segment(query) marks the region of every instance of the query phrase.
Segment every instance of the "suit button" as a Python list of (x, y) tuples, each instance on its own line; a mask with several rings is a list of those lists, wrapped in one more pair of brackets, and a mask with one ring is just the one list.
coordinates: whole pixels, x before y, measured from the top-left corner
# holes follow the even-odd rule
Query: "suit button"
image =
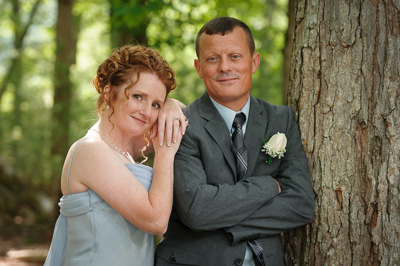
[(169, 258), (169, 261), (175, 263), (176, 261), (176, 260), (173, 254), (171, 254)]
[(243, 260), (241, 258), (237, 258), (235, 261), (235, 265), (242, 265), (243, 264)]

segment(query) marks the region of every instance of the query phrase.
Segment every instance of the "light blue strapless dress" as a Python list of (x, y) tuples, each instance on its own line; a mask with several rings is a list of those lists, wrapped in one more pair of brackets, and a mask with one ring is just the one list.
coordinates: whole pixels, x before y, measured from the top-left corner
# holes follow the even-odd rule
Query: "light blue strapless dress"
[[(105, 265), (116, 265), (121, 266), (128, 265), (149, 266), (154, 264), (154, 236), (139, 229), (130, 223), (117, 212), (98, 195), (93, 190), (89, 189), (90, 190), (80, 193), (66, 195), (61, 198), (59, 203), (60, 209), (60, 215), (56, 223), (50, 249), (46, 260), (45, 265), (55, 266), (62, 265), (74, 265), (78, 266), (94, 265), (98, 266)], [(148, 191), (151, 184), (153, 173), (153, 169), (149, 166), (138, 164), (125, 164), (128, 168)]]

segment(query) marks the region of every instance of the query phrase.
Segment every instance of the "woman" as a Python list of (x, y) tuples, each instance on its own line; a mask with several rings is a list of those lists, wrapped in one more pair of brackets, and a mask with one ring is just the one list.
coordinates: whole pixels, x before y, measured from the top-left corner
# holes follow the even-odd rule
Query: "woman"
[[(173, 182), (173, 160), (187, 125), (177, 100), (166, 99), (169, 92), (176, 87), (173, 71), (168, 64), (155, 50), (141, 46), (125, 46), (113, 52), (99, 67), (93, 82), (99, 94), (97, 106), (99, 119), (90, 129), (84, 137), (73, 144), (68, 152), (63, 168), (61, 182), (62, 197), (59, 204), (61, 213), (57, 221), (49, 253), (44, 265), (153, 265), (154, 248), (153, 234), (163, 234), (166, 230), (172, 206)], [(149, 133), (153, 126), (154, 131), (150, 138), (155, 152), (154, 169), (134, 161), (146, 149)], [(155, 124), (159, 117), (158, 131)], [(162, 145), (165, 139), (168, 145)]]

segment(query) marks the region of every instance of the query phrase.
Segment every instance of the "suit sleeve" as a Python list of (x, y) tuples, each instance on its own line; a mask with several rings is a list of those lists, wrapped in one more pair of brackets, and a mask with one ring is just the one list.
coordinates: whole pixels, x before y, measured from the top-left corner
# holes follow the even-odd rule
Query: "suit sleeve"
[[(236, 225), (225, 230), (232, 235), (234, 243), (275, 235), (291, 229), (311, 223), (314, 212), (314, 196), (306, 157), (302, 147), (301, 139), (296, 120), (294, 118), (293, 113), (290, 109), (287, 130), (285, 133), (288, 139), (287, 145), (288, 149), (281, 161), (279, 168), (277, 179), (281, 186), (282, 192)], [(260, 168), (266, 166), (256, 166)]]
[[(182, 140), (181, 145), (175, 159), (174, 207), (178, 214), (181, 222), (194, 231), (211, 231), (233, 226), (244, 220), (271, 199), (278, 195), (278, 185), (272, 177), (251, 177), (235, 184), (227, 182), (212, 183), (212, 180), (234, 180), (231, 173), (228, 177), (225, 167), (220, 167), (221, 171), (213, 171), (213, 177), (209, 172), (208, 177), (204, 166), (211, 160), (220, 160), (223, 164), (223, 156), (216, 156), (216, 158), (209, 158), (210, 156), (201, 156), (205, 149), (211, 149), (205, 146), (202, 140), (192, 136), (191, 132), (187, 132)], [(190, 124), (192, 132), (196, 132), (196, 125)]]

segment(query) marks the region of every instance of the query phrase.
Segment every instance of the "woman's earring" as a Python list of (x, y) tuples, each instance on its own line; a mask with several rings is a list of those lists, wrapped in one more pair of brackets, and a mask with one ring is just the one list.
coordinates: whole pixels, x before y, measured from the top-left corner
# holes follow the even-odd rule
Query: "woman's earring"
[(148, 129), (150, 130), (146, 131), (144, 135), (145, 137), (149, 137), (151, 134), (151, 129)]
[(108, 109), (111, 107), (108, 105), (105, 107)]
[(141, 162), (141, 164), (145, 163), (148, 159), (147, 155), (146, 157), (144, 153), (146, 151), (147, 147), (149, 147), (150, 144), (148, 138), (151, 134), (151, 129), (150, 129), (144, 133), (143, 139), (145, 143), (145, 145), (140, 151), (143, 158), (144, 156), (144, 158)]

